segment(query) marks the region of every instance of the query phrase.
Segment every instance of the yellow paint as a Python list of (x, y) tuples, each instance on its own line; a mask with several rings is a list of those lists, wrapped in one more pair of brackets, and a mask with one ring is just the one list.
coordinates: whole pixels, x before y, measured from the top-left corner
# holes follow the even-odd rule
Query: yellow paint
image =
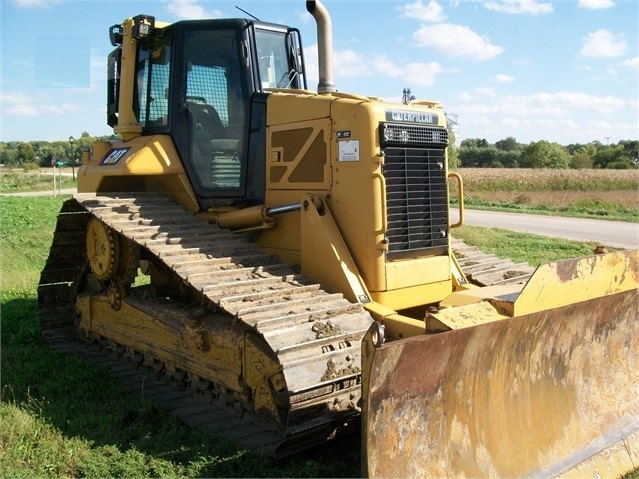
[(246, 387), (242, 380), (242, 353), (243, 335), (242, 330), (232, 324), (232, 318), (205, 318), (201, 326), (211, 347), (202, 350), (200, 343), (192, 340), (193, 336), (189, 334), (187, 321), (176, 314), (162, 314), (156, 308), (156, 314), (149, 314), (137, 305), (124, 300), (121, 309), (117, 311), (111, 308), (105, 295), (80, 295), (76, 301), (76, 310), (80, 316), (78, 328), (90, 337), (97, 334), (109, 338), (118, 343), (128, 345), (140, 353), (151, 356), (160, 361), (174, 365), (179, 365), (185, 371), (207, 378), (211, 378), (211, 371), (215, 371), (215, 381), (231, 389), (248, 400)]
[[(325, 286), (328, 291), (341, 292), (348, 299), (353, 302), (367, 302), (371, 296), (362, 280), (352, 257), (341, 236), (325, 203), (321, 200), (308, 197), (304, 202), (301, 218), (301, 236), (302, 240), (301, 257), (302, 272)], [(319, 206), (321, 214), (317, 211)]]
[[(94, 147), (93, 157), (89, 163), (78, 170), (78, 192), (94, 192), (98, 193), (109, 192), (136, 191), (159, 192), (174, 199), (190, 211), (195, 211), (199, 208), (197, 200), (170, 136), (164, 135), (138, 136), (127, 142), (113, 142), (107, 150), (105, 142), (98, 142)], [(129, 148), (116, 163), (109, 164), (103, 162), (113, 151)]]
[[(440, 298), (444, 298), (450, 294), (451, 290), (451, 281), (449, 277), (448, 279), (442, 281), (417, 285), (400, 289), (384, 291), (371, 292), (371, 295), (375, 301), (379, 302), (392, 309), (399, 310), (427, 304), (436, 303)], [(415, 271), (410, 271), (406, 274), (413, 274)]]
[(125, 141), (127, 141), (139, 136), (142, 132), (142, 128), (133, 110), (134, 86), (137, 76), (135, 71), (137, 54), (137, 41), (132, 39), (132, 31), (135, 22), (131, 17), (123, 22), (123, 39), (121, 49), (121, 70), (119, 74), (120, 81), (118, 107), (118, 123), (114, 128), (115, 133), (120, 134)]
[[(405, 288), (432, 283), (447, 282), (450, 286), (444, 294), (446, 296), (451, 293), (450, 284), (451, 273), (449, 257), (444, 255), (388, 262), (386, 264), (387, 289), (392, 290)], [(443, 297), (421, 297), (418, 304), (432, 303), (440, 300)]]
[(513, 314), (521, 315), (567, 305), (577, 302), (599, 297), (618, 292), (637, 290), (639, 286), (639, 250), (634, 251), (623, 251), (574, 259), (563, 260), (540, 265), (515, 301)]

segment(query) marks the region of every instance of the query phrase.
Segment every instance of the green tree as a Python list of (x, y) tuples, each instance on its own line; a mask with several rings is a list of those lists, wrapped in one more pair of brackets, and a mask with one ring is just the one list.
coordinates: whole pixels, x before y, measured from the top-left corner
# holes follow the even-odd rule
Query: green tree
[(572, 152), (570, 162), (570, 167), (574, 169), (585, 169), (593, 167), (593, 158), (596, 153), (597, 149), (593, 142), (588, 144), (575, 146), (574, 152)]
[(18, 149), (17, 160), (19, 164), (30, 163), (35, 163), (36, 155), (33, 146), (29, 143), (23, 142), (18, 145)]
[(532, 142), (522, 150), (522, 166), (530, 168), (568, 168), (570, 161), (570, 156), (565, 147), (557, 143), (549, 142), (545, 140), (541, 140), (537, 142)]
[(495, 143), (495, 147), (503, 151), (521, 151), (524, 146), (519, 144), (514, 137), (507, 137), (507, 138), (500, 140)]
[(639, 162), (639, 140), (623, 140), (617, 143), (623, 147), (628, 161), (629, 161), (637, 165)]
[(598, 149), (593, 158), (593, 164), (595, 168), (608, 168), (610, 164), (623, 161), (624, 159), (624, 149), (622, 145), (621, 147), (613, 145), (614, 146), (605, 146)]
[(474, 148), (472, 147), (479, 148), (486, 148), (490, 146), (486, 139), (473, 138), (469, 138), (462, 141), (460, 145), (460, 148)]

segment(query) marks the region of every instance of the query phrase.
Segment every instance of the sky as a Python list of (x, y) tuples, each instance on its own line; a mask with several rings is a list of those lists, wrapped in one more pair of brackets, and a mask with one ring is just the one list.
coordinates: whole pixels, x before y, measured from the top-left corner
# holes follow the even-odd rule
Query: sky
[[(338, 91), (378, 97), (398, 103), (407, 87), (416, 98), (441, 102), (449, 118), (456, 122), (458, 142), (467, 138), (482, 138), (492, 143), (512, 136), (521, 143), (543, 140), (564, 144), (599, 142), (606, 144), (639, 139), (639, 3), (635, 0), (323, 0), (333, 20), (334, 78)], [(106, 60), (111, 48), (107, 28), (141, 12), (167, 22), (198, 18), (246, 17), (236, 6), (262, 20), (300, 28), (306, 59), (309, 89), (317, 89), (317, 42), (315, 22), (305, 8), (305, 0), (111, 0), (0, 0), (0, 141), (64, 140), (87, 132), (94, 137), (113, 133), (106, 123)]]

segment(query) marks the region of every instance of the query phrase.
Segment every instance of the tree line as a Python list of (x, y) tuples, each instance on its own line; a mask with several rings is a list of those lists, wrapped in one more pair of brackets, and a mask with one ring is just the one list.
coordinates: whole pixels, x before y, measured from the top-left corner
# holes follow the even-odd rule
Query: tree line
[(119, 137), (115, 135), (98, 137), (93, 137), (88, 132), (83, 132), (80, 137), (72, 141), (66, 140), (54, 141), (50, 142), (46, 141), (34, 141), (24, 142), (18, 141), (0, 142), (0, 163), (8, 167), (51, 166), (52, 162), (59, 162), (71, 166), (73, 161), (76, 166), (82, 162), (82, 151), (86, 148), (91, 148), (94, 141), (99, 140), (109, 140), (118, 139)]
[[(472, 138), (463, 140), (459, 146), (450, 146), (449, 151), (449, 164), (451, 168), (461, 167), (498, 168), (571, 168), (575, 169), (594, 168), (605, 168), (618, 169), (637, 168), (639, 156), (639, 140), (622, 140), (615, 144), (605, 145), (598, 141), (585, 144), (571, 144), (566, 146), (544, 140), (523, 144), (518, 142), (512, 137), (508, 137), (491, 144), (485, 139)], [(115, 135), (96, 138), (83, 131), (80, 137), (72, 142), (65, 140), (58, 141), (0, 142), (0, 163), (10, 167), (19, 167), (28, 165), (41, 166), (51, 166), (53, 160), (70, 166), (73, 160), (76, 165), (80, 163), (83, 149), (90, 148), (95, 140), (112, 140), (120, 138)], [(455, 145), (454, 136), (451, 131), (450, 145)]]
[(615, 144), (609, 144), (605, 145), (598, 141), (585, 144), (570, 144), (565, 146), (558, 143), (542, 140), (526, 144), (518, 143), (514, 137), (508, 137), (491, 144), (485, 139), (472, 138), (463, 140), (458, 147), (451, 148), (449, 152), (450, 167), (509, 168), (561, 168), (584, 169), (588, 168), (605, 169), (626, 169), (638, 167), (639, 153), (639, 140), (622, 140)]

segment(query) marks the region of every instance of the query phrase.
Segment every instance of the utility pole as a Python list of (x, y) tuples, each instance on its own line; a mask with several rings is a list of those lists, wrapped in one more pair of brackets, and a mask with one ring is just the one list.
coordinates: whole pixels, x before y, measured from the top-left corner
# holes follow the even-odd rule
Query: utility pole
[(74, 144), (75, 140), (73, 136), (69, 136), (69, 142), (71, 145), (71, 153), (72, 173), (72, 177), (75, 182), (75, 174), (74, 167), (75, 163)]

